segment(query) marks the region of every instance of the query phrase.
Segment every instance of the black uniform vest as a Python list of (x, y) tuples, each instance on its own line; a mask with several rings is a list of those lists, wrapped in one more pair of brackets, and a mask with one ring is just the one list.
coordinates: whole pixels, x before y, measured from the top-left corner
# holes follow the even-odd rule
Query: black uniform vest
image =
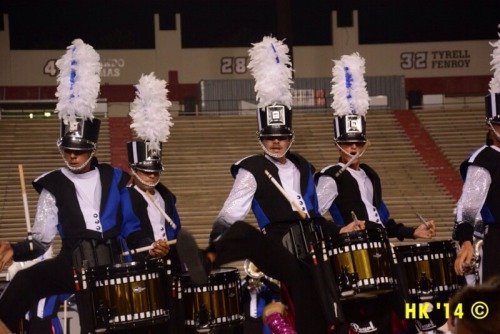
[[(271, 222), (280, 222), (297, 221), (301, 219), (300, 215), (295, 211), (293, 211), (290, 203), (269, 178), (265, 173), (266, 169), (279, 184), (282, 184), (278, 174), (278, 167), (263, 155), (253, 155), (242, 160), (231, 167), (231, 171), (234, 177), (240, 167), (249, 171), (255, 177), (257, 184), (257, 188), (252, 206), (254, 214), (261, 228)], [(311, 218), (316, 216), (317, 199), (313, 185), (311, 190), (312, 174), (314, 170), (310, 163), (298, 154), (294, 154), (289, 152), (286, 157), (293, 162), (300, 172), (300, 182), (302, 195), (307, 204), (308, 211)]]
[[(343, 167), (338, 164), (330, 167), (316, 174), (315, 176), (316, 182), (323, 174), (332, 177), (336, 182), (338, 189), (338, 196), (334, 201), (341, 214), (343, 221), (347, 223), (352, 221), (351, 211), (355, 211), (358, 219), (368, 221), (368, 216), (367, 209), (363, 203), (361, 196), (360, 190), (355, 178), (347, 171), (345, 171), (338, 176), (335, 174)], [(378, 208), (382, 198), (380, 180), (378, 174), (366, 164), (360, 164), (360, 168), (367, 174), (373, 185), (373, 205)]]

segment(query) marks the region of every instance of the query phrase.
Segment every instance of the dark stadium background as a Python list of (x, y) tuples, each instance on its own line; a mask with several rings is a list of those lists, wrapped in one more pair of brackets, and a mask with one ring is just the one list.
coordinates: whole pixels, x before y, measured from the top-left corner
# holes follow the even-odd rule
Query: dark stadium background
[[(333, 45), (331, 29), (331, 12), (336, 9), (339, 26), (353, 26), (353, 10), (359, 10), (359, 44), (368, 44), (497, 39), (497, 26), (500, 22), (500, 1), (480, 0), (469, 1), (461, 0), (393, 0), (389, 1), (379, 0), (254, 0), (250, 1), (236, 0), (84, 0), (2, 0), (0, 4), (0, 13), (8, 13), (10, 29), (10, 49), (15, 50), (28, 50), (63, 49), (76, 37), (80, 37), (98, 49), (155, 49), (153, 13), (159, 13), (161, 30), (176, 29), (175, 13), (181, 14), (182, 48), (247, 47), (253, 42), (259, 41), (264, 35), (273, 35), (280, 39), (286, 39), (289, 46)], [(0, 28), (5, 29), (4, 17), (0, 15)]]

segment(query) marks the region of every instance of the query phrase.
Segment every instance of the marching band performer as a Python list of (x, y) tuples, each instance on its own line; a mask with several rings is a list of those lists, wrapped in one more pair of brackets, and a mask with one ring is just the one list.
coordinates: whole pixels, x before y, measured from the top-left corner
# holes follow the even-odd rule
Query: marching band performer
[[(26, 334), (63, 334), (63, 329), (58, 314), (59, 308), (62, 302), (72, 296), (69, 294), (64, 294), (62, 295), (53, 295), (42, 299), (36, 302), (27, 313), (21, 327), (25, 330)], [(14, 262), (9, 266), (8, 271), (7, 280), (10, 281), (19, 271), (29, 267), (39, 262), (53, 257), (53, 248), (51, 245), (48, 250), (41, 256), (33, 260), (22, 262)]]
[(465, 178), (461, 196), (458, 202), (455, 220), (454, 239), (459, 241), (460, 247), (454, 266), (456, 273), (460, 275), (464, 273), (464, 268), (469, 267), (474, 254), (473, 238), (476, 219), (480, 214), (484, 229), (484, 237), (482, 245), (482, 262), (480, 266), (480, 281), (482, 282), (495, 275), (500, 274), (500, 260), (498, 253), (500, 242), (500, 207), (497, 202), (500, 195), (500, 82), (500, 40), (491, 44), (494, 48), (491, 64), (494, 71), (494, 75), (489, 84), (490, 88), (485, 100), (487, 139), (486, 144), (473, 151), (462, 164), (460, 169)]
[[(134, 212), (140, 220), (142, 230), (152, 239), (164, 244), (169, 250), (165, 260), (169, 260), (171, 264), (171, 270), (174, 275), (180, 274), (184, 271), (177, 256), (175, 245), (169, 246), (166, 241), (175, 240), (181, 227), (181, 222), (175, 205), (176, 197), (165, 185), (160, 182), (161, 174), (164, 169), (162, 161), (162, 143), (167, 142), (170, 132), (170, 128), (173, 124), (168, 109), (172, 104), (167, 98), (166, 81), (157, 79), (152, 72), (148, 75), (142, 75), (136, 87), (136, 97), (132, 105), (130, 115), (133, 121), (131, 125), (137, 135), (137, 139), (127, 143), (128, 161), (133, 180), (128, 188), (130, 195), (132, 207)], [(180, 304), (175, 302), (170, 309), (170, 318), (167, 324), (154, 325), (149, 328), (150, 333), (182, 333), (184, 329), (182, 310), (175, 310)], [(144, 329), (140, 329), (142, 334)]]
[(241, 286), (243, 293), (242, 303), (244, 310), (244, 315), (243, 332), (246, 334), (271, 334), (271, 330), (263, 319), (266, 306), (281, 300), (280, 283), (270, 279), (251, 262), (247, 259), (244, 263), (244, 268), (246, 275), (242, 280)]
[(296, 334), (296, 333), (292, 326), (286, 319), (286, 307), (283, 303), (273, 301), (265, 306), (263, 312), (264, 322), (268, 325), (271, 330), (271, 334)]
[(141, 222), (142, 230), (158, 243), (162, 243), (165, 247), (170, 248), (166, 241), (175, 239), (180, 228), (180, 219), (175, 205), (176, 197), (171, 191), (160, 182), (161, 173), (164, 169), (161, 159), (162, 143), (167, 141), (170, 133), (169, 127), (173, 125), (170, 114), (167, 109), (172, 104), (167, 98), (166, 81), (157, 79), (152, 72), (148, 75), (143, 75), (136, 86), (137, 96), (133, 104), (130, 114), (133, 120), (131, 126), (135, 131), (138, 138), (127, 143), (128, 160), (133, 179), (132, 184), (128, 187), (134, 212), (139, 218)]
[[(339, 161), (335, 164), (325, 167), (315, 175), (316, 188), (320, 213), (324, 214), (328, 211), (336, 224), (343, 225), (358, 219), (365, 225), (366, 229), (381, 227), (386, 230), (388, 237), (396, 237), (400, 240), (407, 238), (420, 238), (431, 239), (435, 234), (435, 226), (432, 220), (413, 228), (407, 227), (391, 218), (382, 198), (381, 182), (377, 173), (369, 166), (361, 162), (361, 157), (369, 145), (366, 135), (366, 115), (369, 105), (369, 97), (364, 79), (365, 67), (365, 60), (357, 52), (350, 55), (345, 55), (335, 62), (333, 69), (332, 89), (334, 116), (333, 124), (334, 128), (334, 141), (339, 151)], [(380, 300), (362, 302), (366, 305), (348, 302), (344, 303), (346, 315), (351, 322), (352, 330), (363, 334), (363, 330), (379, 333), (389, 333), (391, 327), (390, 310), (386, 310)], [(365, 315), (371, 313), (369, 317), (361, 316), (361, 312)]]
[[(56, 96), (59, 100), (56, 109), (60, 119), (60, 134), (57, 144), (66, 166), (41, 175), (32, 183), (39, 194), (38, 206), (33, 228), (33, 251), (28, 240), (15, 243), (0, 242), (0, 271), (12, 257), (15, 261), (24, 261), (36, 258), (46, 252), (58, 231), (62, 241), (61, 251), (54, 257), (38, 263), (17, 273), (0, 298), (0, 334), (10, 333), (18, 322), (35, 302), (51, 295), (76, 292), (75, 279), (73, 269), (79, 270), (85, 260), (90, 267), (119, 262), (121, 253), (120, 239), (125, 238), (131, 247), (151, 245), (153, 241), (141, 232), (139, 219), (130, 210), (130, 198), (126, 186), (130, 176), (125, 172), (106, 164), (99, 163), (95, 157), (100, 125), (100, 120), (93, 116), (99, 90), (101, 66), (98, 53), (79, 38), (72, 42), (65, 54), (56, 63), (60, 71)], [(81, 296), (76, 294), (81, 323), (81, 333), (93, 333), (92, 322), (87, 320), (93, 316), (85, 306), (84, 302), (78, 303)], [(165, 256), (167, 248), (154, 244), (152, 253), (157, 256)]]
[[(293, 312), (296, 331), (300, 333), (326, 333), (334, 328), (338, 334), (345, 327), (334, 287), (327, 286), (331, 281), (324, 279), (324, 271), (311, 246), (313, 235), (319, 225), (332, 234), (339, 233), (340, 228), (320, 216), (312, 176), (315, 169), (307, 160), (295, 153), (289, 152), (295, 137), (292, 127), (291, 93), (290, 89), (292, 70), (287, 46), (273, 37), (264, 37), (263, 41), (255, 44), (249, 51), (250, 59), (248, 66), (256, 80), (258, 137), (263, 153), (243, 158), (230, 168), (235, 179), (232, 189), (214, 223), (210, 236), (210, 245), (207, 250), (198, 252), (197, 246), (190, 233), (180, 233), (178, 237), (178, 248), (181, 259), (185, 261), (194, 282), (198, 284), (205, 282), (210, 269), (238, 260), (249, 259), (264, 273), (280, 281), (290, 295), (289, 307)], [(260, 231), (243, 221), (251, 208), (256, 218)], [(357, 227), (352, 225), (344, 228), (346, 232)]]
[(389, 237), (396, 237), (400, 240), (407, 238), (418, 238), (431, 239), (435, 233), (435, 226), (432, 220), (420, 225), (416, 228), (411, 228), (397, 223), (389, 216), (389, 212), (381, 196), (381, 185), (380, 180), (376, 172), (366, 164), (361, 163), (361, 157), (369, 144), (366, 135), (366, 115), (369, 105), (369, 98), (364, 77), (365, 59), (355, 54), (342, 56), (340, 60), (336, 61), (333, 69), (332, 92), (334, 98), (332, 104), (335, 116), (333, 121), (335, 138), (334, 142), (339, 151), (339, 162), (324, 168), (315, 175), (320, 210), (322, 214), (329, 212), (336, 223), (342, 225), (352, 221), (352, 211), (359, 220), (365, 221), (367, 225), (374, 223), (385, 227)]

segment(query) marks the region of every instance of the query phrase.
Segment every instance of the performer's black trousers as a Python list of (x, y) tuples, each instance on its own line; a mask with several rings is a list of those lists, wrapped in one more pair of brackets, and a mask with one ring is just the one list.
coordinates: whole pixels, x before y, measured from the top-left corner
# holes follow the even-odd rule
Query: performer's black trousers
[(483, 258), (482, 265), (483, 265), (482, 272), (482, 282), (484, 282), (490, 278), (500, 274), (500, 258), (499, 254), (500, 248), (500, 224), (492, 224), (488, 226), (488, 231), (485, 236), (482, 248), (483, 253), (482, 254)]
[[(52, 295), (63, 294), (72, 294), (76, 292), (73, 274), (72, 257), (64, 253), (60, 253), (56, 257), (42, 261), (28, 268), (22, 270), (17, 273), (4, 291), (0, 297), (0, 318), (12, 331), (16, 330), (16, 326), (33, 305), (41, 299)], [(91, 308), (85, 307), (83, 303), (78, 302), (80, 296), (76, 293), (80, 321), (81, 333), (93, 333), (93, 317)]]
[(0, 318), (11, 330), (15, 330), (18, 323), (35, 303), (41, 299), (52, 295), (75, 292), (75, 286), (72, 274), (72, 263), (70, 257), (59, 256), (42, 261), (30, 267), (17, 272), (14, 277), (0, 297)]
[(295, 329), (300, 334), (326, 334), (328, 326), (319, 302), (318, 293), (311, 272), (311, 266), (299, 260), (280, 243), (281, 235), (272, 235), (272, 231), (265, 235), (255, 228), (244, 222), (240, 221), (233, 224), (214, 244), (217, 256), (214, 264), (216, 268), (228, 263), (239, 260), (250, 259), (263, 273), (284, 283), (290, 294), (293, 303), (295, 314)]

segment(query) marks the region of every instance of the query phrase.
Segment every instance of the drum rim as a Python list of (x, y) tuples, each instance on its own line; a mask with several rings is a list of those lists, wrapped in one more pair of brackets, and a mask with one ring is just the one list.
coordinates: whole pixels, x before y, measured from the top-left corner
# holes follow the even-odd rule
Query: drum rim
[[(454, 250), (454, 243), (456, 243), (452, 240), (437, 240), (433, 241), (423, 242), (418, 242), (413, 244), (407, 245), (394, 246), (395, 253), (399, 250), (421, 249), (428, 248), (429, 250), (433, 248), (432, 246), (438, 245), (436, 246), (438, 247), (443, 245), (451, 247), (450, 248), (450, 250)], [(447, 250), (446, 246), (444, 249)]]
[[(189, 284), (190, 287), (201, 287), (212, 286), (216, 284), (228, 283), (235, 282), (239, 282), (241, 278), (239, 270), (237, 267), (221, 267), (211, 271), (208, 276), (207, 282), (201, 285), (194, 285), (190, 278), (189, 271), (182, 274), (178, 275), (178, 279), (185, 284)], [(219, 281), (221, 277), (225, 277), (234, 278), (234, 282), (229, 280), (225, 282), (221, 282)]]
[[(388, 241), (387, 236), (382, 228), (376, 227), (377, 228), (363, 229), (365, 230), (352, 231), (339, 234), (332, 240), (333, 244), (333, 248), (340, 248), (350, 244), (356, 244), (366, 242), (383, 242)], [(338, 242), (341, 245), (337, 245)], [(373, 237), (376, 236), (376, 238)]]
[(119, 263), (91, 267), (86, 270), (91, 271), (97, 271), (115, 269), (119, 269), (142, 268), (152, 268), (164, 266), (168, 265), (161, 259), (155, 258), (151, 259), (142, 261), (135, 261)]

